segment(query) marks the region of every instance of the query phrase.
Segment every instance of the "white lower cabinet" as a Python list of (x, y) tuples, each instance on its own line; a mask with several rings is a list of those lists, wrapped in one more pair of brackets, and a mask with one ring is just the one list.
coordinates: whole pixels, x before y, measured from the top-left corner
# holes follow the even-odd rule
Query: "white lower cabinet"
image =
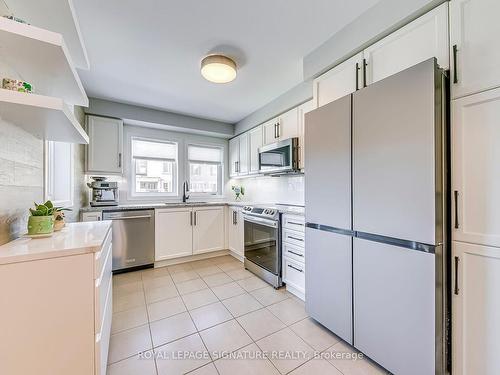
[(224, 206), (218, 206), (216, 207), (176, 208), (159, 209), (155, 210), (155, 260), (160, 261), (214, 251), (223, 250), (225, 234), (224, 227)]
[(209, 207), (205, 208), (193, 209), (193, 254), (199, 254), (214, 251), (223, 250), (225, 241), (224, 240), (224, 207)]
[[(106, 369), (111, 331), (113, 290), (112, 275), (112, 234), (110, 225), (103, 235), (104, 240), (99, 251), (60, 256), (22, 261), (0, 265), (0, 305), (1, 315), (0, 330), (1, 334), (0, 349), (2, 356), (0, 367), (0, 374), (75, 375), (106, 375)], [(61, 238), (60, 245), (72, 249), (74, 237)], [(89, 242), (97, 244), (100, 239), (88, 232)], [(58, 251), (58, 243), (56, 239), (49, 247), (54, 252)], [(53, 236), (64, 236), (61, 232)], [(45, 246), (42, 240), (40, 247)]]
[(500, 283), (500, 248), (489, 247), (453, 241), (452, 262), (453, 266), (452, 295), (452, 370), (454, 375), (493, 375), (500, 374), (500, 321), (499, 317), (500, 305), (500, 294), (498, 290)]
[(232, 206), (234, 207), (229, 207), (228, 211), (229, 213), (227, 217), (228, 239), (228, 248), (233, 252), (242, 258), (244, 257), (244, 230), (243, 217), (242, 211), (240, 207)]
[(303, 300), (305, 299), (305, 245), (304, 241), (305, 235), (305, 219), (303, 216), (284, 214), (282, 221), (282, 255), (283, 259), (282, 264), (282, 281), (286, 284), (287, 290)]

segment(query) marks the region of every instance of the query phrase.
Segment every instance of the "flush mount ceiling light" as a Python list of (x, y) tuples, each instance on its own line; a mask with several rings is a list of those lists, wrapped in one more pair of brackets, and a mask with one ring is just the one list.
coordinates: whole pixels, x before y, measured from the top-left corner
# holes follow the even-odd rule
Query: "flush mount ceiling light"
[(236, 63), (231, 59), (225, 56), (221, 55), (210, 55), (201, 60), (201, 73), (204, 78), (211, 82), (218, 83), (227, 83), (233, 81), (236, 77), (237, 72)]

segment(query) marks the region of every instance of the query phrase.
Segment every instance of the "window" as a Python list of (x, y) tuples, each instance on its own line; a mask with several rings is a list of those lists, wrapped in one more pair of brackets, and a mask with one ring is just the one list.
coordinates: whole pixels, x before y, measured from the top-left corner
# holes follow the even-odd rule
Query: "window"
[(188, 164), (190, 192), (195, 194), (197, 193), (201, 194), (218, 195), (222, 195), (222, 167), (223, 153), (222, 148), (211, 146), (188, 145)]
[(134, 189), (133, 194), (138, 195), (175, 195), (177, 183), (177, 162), (178, 152), (176, 143), (156, 140), (148, 140), (136, 138), (132, 138), (132, 153), (133, 165), (132, 169), (134, 173), (132, 180), (134, 181)]
[(51, 200), (55, 205), (60, 206), (69, 207), (73, 206), (73, 183), (74, 175), (73, 152), (73, 145), (69, 143), (50, 141), (45, 142), (45, 166), (44, 171), (45, 181), (44, 194), (46, 200)]

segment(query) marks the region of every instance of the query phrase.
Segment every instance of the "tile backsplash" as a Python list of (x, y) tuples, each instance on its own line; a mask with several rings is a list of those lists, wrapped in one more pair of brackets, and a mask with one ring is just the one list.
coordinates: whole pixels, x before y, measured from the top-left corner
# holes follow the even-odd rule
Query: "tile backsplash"
[(0, 149), (0, 244), (3, 244), (18, 236), (25, 231), (28, 214), (27, 208), (32, 206), (34, 201), (42, 202), (43, 196), (43, 142), (15, 125), (0, 120), (0, 141), (2, 145)]
[(233, 200), (235, 195), (231, 190), (231, 186), (238, 185), (245, 187), (245, 194), (242, 201), (276, 204), (275, 203), (300, 205), (304, 204), (304, 175), (297, 175), (295, 176), (283, 176), (279, 177), (263, 176), (241, 179), (233, 179), (228, 182), (227, 191), (227, 197)]

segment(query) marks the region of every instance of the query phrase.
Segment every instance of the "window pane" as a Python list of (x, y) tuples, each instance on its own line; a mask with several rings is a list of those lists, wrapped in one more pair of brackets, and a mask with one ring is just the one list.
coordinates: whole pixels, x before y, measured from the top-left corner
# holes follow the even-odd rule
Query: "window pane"
[(222, 153), (221, 148), (217, 147), (198, 146), (192, 145), (188, 145), (188, 159), (195, 161), (202, 161), (220, 163), (222, 160)]
[(206, 193), (217, 194), (219, 189), (218, 190), (219, 180), (219, 176), (221, 169), (220, 164), (212, 164), (190, 163), (190, 191), (194, 193)]
[(136, 173), (135, 180), (136, 192), (141, 193), (174, 193), (174, 176), (173, 171), (175, 171), (175, 162), (170, 161), (152, 160), (135, 159), (135, 167)]
[(149, 158), (172, 159), (177, 159), (177, 144), (175, 143), (158, 142), (134, 139), (132, 141), (132, 152), (134, 158)]

